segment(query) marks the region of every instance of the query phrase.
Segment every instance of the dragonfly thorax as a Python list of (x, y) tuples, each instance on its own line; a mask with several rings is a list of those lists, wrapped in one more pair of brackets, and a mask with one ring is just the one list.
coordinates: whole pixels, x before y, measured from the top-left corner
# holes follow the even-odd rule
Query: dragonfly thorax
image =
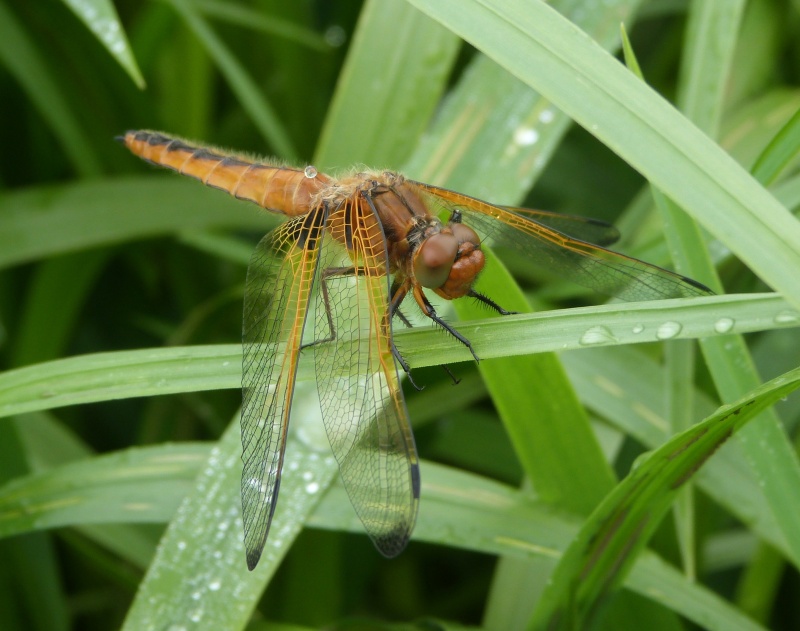
[(460, 213), (454, 212), (446, 225), (431, 210), (423, 193), (417, 185), (392, 172), (374, 173), (375, 185), (370, 192), (371, 202), (380, 219), (389, 249), (392, 268), (402, 270), (403, 275), (413, 284), (432, 289), (443, 298), (452, 299), (467, 295), (484, 266), (485, 258), (480, 249), (480, 239), (474, 230), (461, 222)]

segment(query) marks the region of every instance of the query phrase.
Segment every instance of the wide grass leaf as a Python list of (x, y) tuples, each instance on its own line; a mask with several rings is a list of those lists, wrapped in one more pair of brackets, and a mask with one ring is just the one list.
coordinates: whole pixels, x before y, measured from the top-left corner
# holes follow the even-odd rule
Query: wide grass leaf
[[(760, 295), (726, 296), (641, 303), (627, 303), (523, 315), (460, 323), (458, 329), (473, 342), (478, 352), (486, 359), (552, 351), (658, 341), (668, 334), (671, 340), (728, 334), (730, 330), (720, 330), (718, 312), (723, 311), (735, 319), (737, 333), (800, 326), (800, 315), (790, 310), (786, 302), (771, 294)], [(0, 373), (0, 417), (75, 404), (124, 398), (240, 387), (240, 345), (217, 345), (150, 349), (94, 354), (43, 363)], [(397, 333), (396, 337), (411, 365), (417, 367), (471, 360), (469, 351), (431, 326)], [(303, 361), (297, 374), (300, 380), (312, 379), (312, 369)]]

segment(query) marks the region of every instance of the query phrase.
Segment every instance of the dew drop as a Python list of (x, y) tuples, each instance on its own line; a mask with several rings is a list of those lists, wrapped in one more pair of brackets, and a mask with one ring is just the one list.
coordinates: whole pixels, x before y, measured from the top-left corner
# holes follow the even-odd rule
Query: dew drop
[(660, 325), (656, 333), (657, 339), (662, 340), (672, 339), (680, 333), (682, 327), (679, 323), (672, 321), (668, 321)]
[(310, 166), (306, 166), (304, 170), (304, 174), (306, 178), (312, 179), (316, 177), (318, 173), (317, 169), (313, 166), (309, 165)]
[(177, 548), (180, 550), (185, 550), (187, 546), (186, 542), (182, 540), (177, 542)]
[(641, 324), (637, 324), (633, 326), (632, 331), (634, 334), (638, 334), (643, 332), (645, 327)]
[(548, 124), (554, 120), (555, 114), (553, 111), (554, 110), (546, 109), (539, 114), (539, 121), (544, 124)]
[(319, 490), (319, 484), (316, 482), (311, 482), (306, 485), (305, 489), (307, 493), (312, 495), (317, 493)]
[(517, 145), (524, 146), (529, 146), (535, 144), (539, 138), (539, 133), (536, 129), (528, 127), (521, 127), (516, 130), (514, 134), (514, 141)]
[(586, 346), (607, 344), (616, 342), (617, 340), (609, 329), (604, 326), (595, 326), (588, 329), (580, 338), (579, 343)]
[(789, 325), (796, 324), (800, 321), (800, 317), (797, 312), (790, 310), (785, 310), (780, 312), (775, 316), (774, 321), (776, 324), (785, 325)]
[(219, 590), (221, 586), (221, 582), (219, 579), (215, 579), (209, 583), (208, 587), (210, 591), (217, 591)]
[(324, 39), (327, 44), (332, 47), (340, 47), (346, 41), (347, 35), (343, 27), (336, 25), (331, 25), (324, 33)]
[(735, 323), (733, 319), (728, 317), (722, 317), (717, 320), (714, 324), (714, 330), (718, 333), (722, 334), (730, 332), (732, 330)]

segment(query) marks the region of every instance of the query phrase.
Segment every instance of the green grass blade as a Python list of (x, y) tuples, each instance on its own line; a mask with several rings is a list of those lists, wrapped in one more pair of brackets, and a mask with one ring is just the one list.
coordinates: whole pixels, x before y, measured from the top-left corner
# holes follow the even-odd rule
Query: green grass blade
[(320, 138), (314, 161), (323, 170), (333, 167), (340, 168), (356, 163), (377, 167), (398, 168), (407, 158), (423, 131), (438, 102), (458, 50), (459, 39), (450, 32), (405, 2), (383, 2), (371, 0), (364, 5)]
[(539, 604), (529, 629), (565, 629), (582, 628), (588, 624), (601, 599), (606, 596), (620, 583), (638, 552), (643, 548), (680, 489), (721, 445), (762, 411), (800, 386), (800, 368), (765, 384), (733, 404), (724, 406), (707, 419), (678, 435), (644, 458), (628, 477), (608, 496), (582, 527), (580, 533), (562, 559)]
[(83, 176), (96, 176), (103, 170), (87, 136), (81, 128), (63, 95), (59, 90), (56, 82), (46, 62), (38, 52), (34, 43), (28, 36), (26, 28), (22, 25), (4, 3), (0, 3), (0, 60), (20, 85), (58, 140), (62, 150), (69, 158), (74, 170)]
[[(105, 250), (95, 250), (47, 260), (38, 266), (23, 308), (22, 325), (14, 339), (11, 364), (17, 366), (26, 365), (61, 356), (86, 300), (87, 295), (109, 257), (109, 252)], [(58, 312), (59, 318), (54, 321), (52, 314)]]
[(758, 158), (752, 168), (752, 173), (754, 177), (765, 185), (772, 183), (780, 174), (786, 166), (796, 159), (800, 151), (800, 110), (798, 110), (771, 141)]
[(139, 88), (145, 88), (145, 83), (132, 52), (113, 3), (109, 0), (62, 0), (95, 36), (108, 52), (126, 72)]
[(732, 69), (737, 38), (745, 4), (744, 0), (736, 0), (722, 3), (691, 2), (681, 67), (678, 104), (681, 110), (702, 130), (712, 138), (716, 138), (723, 113), (725, 90)]
[[(667, 416), (674, 434), (690, 427), (693, 421), (693, 405), (695, 368), (695, 346), (690, 341), (676, 341), (665, 344), (665, 365), (668, 377), (666, 391)], [(696, 507), (693, 484), (687, 484), (676, 500), (674, 516), (677, 537), (680, 549), (683, 570), (690, 579), (696, 580), (697, 572), (697, 561), (696, 557), (697, 545), (695, 530)]]
[(258, 567), (250, 573), (245, 565), (241, 529), (239, 485), (241, 474), (241, 445), (238, 415), (213, 449), (191, 492), (182, 503), (160, 543), (159, 549), (141, 585), (122, 629), (132, 630), (193, 623), (212, 629), (243, 629), (267, 584), (304, 524), (306, 517), (315, 506), (337, 470), (335, 462), (331, 456), (322, 457), (299, 441), (288, 444), (279, 506), (272, 521), (271, 534)]
[[(670, 416), (692, 422), (716, 410), (708, 369), (682, 370), (661, 339), (709, 337), (704, 345), (734, 349), (742, 333), (765, 380), (796, 367), (799, 309), (779, 294), (719, 296), (682, 303), (631, 304), (453, 323), (474, 342), (486, 382), (463, 347), (432, 327), (397, 334), (397, 343), (413, 367), (467, 360), (452, 371), (465, 382), (454, 388), (437, 369), (414, 371), (425, 392), (406, 391), (420, 451), (461, 470), (423, 462), (420, 522), (406, 554), (389, 564), (375, 555), (342, 487), (314, 477), (312, 498), (303, 478), (327, 458), (327, 440), (311, 449), (290, 435), (293, 471), (286, 469), (278, 512), (287, 509), (287, 529), (272, 532), (263, 579), (243, 572), (236, 511), (239, 446), (235, 421), (214, 458), (207, 459), (238, 401), (240, 348), (209, 346), (239, 339), (242, 263), (250, 257), (248, 242), (281, 219), (138, 162), (110, 139), (125, 129), (150, 126), (255, 152), (264, 144), (247, 108), (201, 40), (170, 2), (115, 2), (152, 90), (140, 92), (62, 1), (48, 6), (1, 1), (40, 60), (62, 104), (88, 136), (104, 171), (136, 170), (149, 176), (70, 183), (77, 169), (32, 95), (40, 76), (23, 48), (6, 82), (8, 119), (0, 204), (0, 383), (3, 414), (44, 409), (2, 420), (5, 464), (28, 457), (28, 467), (15, 472), (13, 506), (0, 494), (5, 533), (2, 580), (14, 588), (0, 600), (0, 628), (11, 628), (43, 599), (39, 628), (119, 626), (135, 598), (128, 627), (152, 626), (266, 627), (281, 619), (312, 628), (347, 617), (354, 607), (382, 619), (406, 620), (446, 614), (445, 627), (476, 622), (476, 598), (483, 599), (484, 628), (521, 628), (594, 502), (611, 488), (609, 468), (622, 475), (632, 453), (660, 447), (670, 437)], [(775, 198), (788, 208), (800, 207), (800, 183), (790, 151), (768, 146), (799, 108), (790, 24), (774, 2), (747, 3), (740, 30), (732, 28), (743, 3), (554, 0), (548, 3), (525, 0), (420, 0), (460, 21), (477, 5), (520, 11), (508, 24), (530, 32), (527, 16), (557, 41), (541, 55), (573, 60), (558, 77), (487, 19), (473, 23), (476, 35), (508, 49), (510, 63), (544, 82), (540, 94), (481, 52), (462, 46), (455, 34), (406, 3), (304, 3), (174, 0), (193, 12), (261, 96), (265, 92), (301, 156), (311, 155), (335, 86), (345, 108), (327, 113), (333, 142), (319, 143), (319, 156), (341, 149), (333, 165), (405, 166), (409, 175), (502, 203), (517, 203), (615, 221), (627, 240), (615, 249), (667, 268), (672, 264), (661, 223), (649, 198), (621, 224), (615, 217), (642, 185), (642, 178), (552, 101), (580, 110), (577, 119), (641, 170), (687, 186), (686, 173), (740, 196), (733, 170), (675, 128), (635, 90), (600, 72), (608, 57), (586, 58), (586, 36), (539, 20), (552, 6), (607, 51), (617, 45), (619, 21), (629, 26), (647, 76), (665, 96), (691, 89), (690, 116), (710, 130), (725, 107), (720, 145), (745, 167), (768, 153)], [(729, 442), (697, 473), (697, 522), (704, 524), (697, 585), (679, 574), (673, 533), (667, 527), (652, 540), (653, 551), (642, 550), (599, 627), (675, 631), (686, 624), (705, 629), (759, 629), (744, 617), (755, 598), (763, 626), (793, 627), (795, 613), (773, 598), (792, 583), (780, 566), (792, 558), (795, 475), (779, 476), (785, 457), (761, 467), (778, 480), (757, 473), (739, 440)], [(594, 303), (595, 297), (538, 274), (529, 260), (500, 253), (536, 308)], [(93, 452), (165, 441), (186, 441), (206, 454), (157, 473), (145, 448), (96, 457)], [(731, 275), (743, 266), (717, 241), (710, 252), (734, 291), (761, 291), (754, 274)], [(511, 307), (514, 286), (487, 270), (476, 287)], [(712, 357), (732, 387), (748, 389), (738, 355)], [(537, 485), (511, 489), (469, 471), (516, 483), (523, 474), (511, 441)], [(680, 387), (670, 401), (692, 398), (691, 411), (671, 412), (665, 393), (668, 373)], [(305, 434), (305, 394), (297, 395), (290, 433)], [(800, 411), (795, 395), (774, 408), (791, 428)], [(267, 30), (280, 19), (305, 30), (293, 40)], [(303, 361), (297, 386), (312, 390), (313, 362)], [(759, 250), (760, 236), (745, 226), (742, 250)], [(725, 208), (715, 215), (716, 232), (738, 217)], [(701, 188), (683, 194), (708, 201), (711, 216), (718, 202)], [(501, 557), (487, 596), (488, 555)], [(315, 49), (322, 32), (348, 44)], [(11, 368), (56, 356), (60, 347), (72, 359)], [(561, 362), (522, 356), (563, 350)], [(752, 423), (739, 433), (759, 432), (751, 443), (760, 443), (765, 423)], [(91, 263), (106, 252), (112, 256), (97, 277)], [(451, 303), (431, 297), (440, 314), (449, 319)], [(295, 534), (307, 524), (337, 532)], [(575, 510), (561, 515), (543, 497)], [(760, 558), (759, 545), (775, 550), (773, 560)], [(98, 352), (142, 348), (136, 355)], [(741, 595), (730, 586), (744, 575)], [(718, 552), (735, 540), (733, 555)], [(449, 584), (450, 567), (463, 568)], [(157, 542), (173, 519), (156, 557)], [(128, 241), (151, 239), (144, 249)]]
[(800, 208), (800, 176), (796, 175), (780, 182), (773, 187), (772, 191), (776, 197), (796, 214)]
[[(735, 320), (737, 333), (800, 326), (800, 315), (789, 309), (786, 302), (771, 294), (715, 297), (641, 303), (629, 303), (504, 317), (459, 324), (459, 331), (472, 340), (478, 353), (485, 359), (554, 351), (664, 340), (666, 333), (673, 339), (688, 339), (730, 333), (718, 331), (719, 312), (723, 311)], [(0, 373), (0, 417), (32, 411), (96, 401), (223, 388), (239, 388), (241, 347), (233, 345), (178, 347), (111, 352), (63, 359)], [(426, 327), (397, 333), (397, 338), (412, 367), (446, 364), (471, 360), (471, 355), (461, 344), (441, 335), (438, 329)], [(297, 377), (302, 380), (310, 379), (313, 371), (302, 363)]]
[(2, 407), (9, 415), (67, 405), (104, 400), (180, 392), (188, 392), (219, 388), (238, 388), (241, 382), (241, 347), (237, 345), (180, 347), (107, 353), (53, 361), (3, 373), (3, 393), (7, 398)]
[(135, 449), (78, 461), (25, 478), (15, 480), (0, 488), (0, 538), (21, 533), (70, 525), (80, 525), (115, 522), (128, 523), (165, 521), (191, 489), (198, 470), (208, 457), (208, 447), (204, 445), (183, 444), (151, 447), (141, 450)]
[[(721, 87), (725, 84), (735, 43), (736, 28), (744, 3), (729, 3), (721, 14), (711, 10), (709, 5), (695, 2), (690, 5), (690, 9), (683, 55), (680, 91), (685, 110), (703, 113), (701, 128), (716, 131), (719, 124), (723, 94)], [(666, 396), (668, 421), (673, 433), (686, 429), (692, 423), (692, 402), (694, 370), (694, 347), (684, 342), (672, 342), (665, 346), (665, 361), (668, 371)], [(692, 484), (688, 484), (675, 502), (674, 517), (677, 538), (685, 573), (693, 580), (696, 576), (695, 504)], [(687, 221), (683, 238), (699, 245), (696, 256), (700, 259), (699, 264), (710, 264), (710, 257), (693, 222)], [(623, 28), (622, 33), (626, 64), (637, 77), (644, 78), (632, 47)], [(713, 54), (708, 54), (705, 44), (715, 35), (721, 43), (713, 49)], [(672, 234), (671, 240), (681, 239), (680, 235)], [(714, 278), (713, 272), (706, 276)]]
[[(631, 348), (616, 348), (564, 353), (562, 357), (568, 372), (583, 402), (598, 415), (609, 420), (611, 424), (649, 449), (655, 449), (666, 441), (671, 435), (662, 389), (666, 379), (663, 368), (638, 350)], [(713, 499), (728, 510), (754, 533), (785, 554), (789, 554), (786, 540), (765, 495), (758, 477), (753, 470), (739, 441), (729, 441), (695, 477), (699, 487)], [(700, 390), (694, 390), (693, 397), (695, 403), (690, 419), (704, 418), (712, 413), (717, 404)], [(630, 370), (632, 364), (638, 368), (632, 375)]]
[(253, 248), (252, 244), (241, 239), (207, 231), (194, 230), (181, 232), (179, 236), (180, 243), (191, 246), (199, 251), (215, 256), (220, 259), (236, 263), (246, 268), (252, 256)]
[[(743, 445), (747, 462), (759, 480), (771, 512), (782, 531), (788, 546), (788, 553), (795, 565), (800, 564), (800, 462), (782, 427), (780, 420), (773, 410), (764, 410), (762, 422), (748, 426), (737, 436)], [(759, 383), (759, 376), (743, 338), (739, 334), (723, 339), (707, 338), (700, 340), (703, 354), (721, 399), (725, 401), (733, 400)], [(675, 260), (682, 271), (705, 280), (713, 287), (718, 286), (706, 249), (694, 223), (668, 199), (654, 189), (654, 196), (673, 232), (679, 232), (682, 237), (672, 240)], [(723, 315), (717, 322), (729, 322)]]
[(267, 101), (259, 87), (251, 77), (248, 72), (188, 0), (168, 0), (205, 48), (239, 100), (243, 108), (248, 114), (275, 154), (287, 160), (296, 160), (298, 155), (291, 139), (271, 104)]
[(196, 183), (172, 176), (132, 177), (77, 183), (62, 186), (40, 187), (4, 195), (0, 200), (0, 268), (81, 249), (198, 228), (231, 227), (264, 231), (278, 224), (278, 217), (258, 210), (255, 206), (241, 203), (219, 192), (213, 193)]
[(273, 16), (266, 17), (263, 13), (251, 9), (244, 5), (231, 2), (222, 2), (218, 0), (194, 0), (194, 4), (206, 15), (246, 28), (257, 30), (268, 36), (276, 36), (302, 45), (314, 50), (325, 52), (329, 51), (331, 47), (325, 40), (323, 36), (311, 30)]

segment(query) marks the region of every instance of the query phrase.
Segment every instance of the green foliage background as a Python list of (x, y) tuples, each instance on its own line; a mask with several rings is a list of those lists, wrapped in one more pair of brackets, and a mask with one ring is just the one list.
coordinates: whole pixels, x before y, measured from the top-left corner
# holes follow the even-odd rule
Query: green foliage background
[[(109, 0), (0, 2), (0, 144), (0, 591), (0, 629), (195, 629), (405, 628), (794, 629), (800, 624), (797, 569), (800, 563), (800, 477), (795, 440), (800, 401), (788, 392), (798, 384), (800, 304), (800, 170), (800, 2), (788, 0), (605, 0), (419, 0), (325, 1)], [(644, 304), (607, 304), (512, 257), (492, 261), (478, 286), (505, 307), (535, 313), (502, 319), (457, 303), (452, 314), (484, 360), (476, 367), (463, 347), (430, 328), (397, 333), (398, 344), (425, 390), (406, 392), (423, 464), (423, 499), (415, 539), (399, 559), (382, 560), (362, 534), (316, 424), (310, 366), (303, 365), (281, 497), (267, 551), (255, 573), (245, 570), (238, 518), (238, 395), (242, 286), (250, 250), (277, 218), (137, 161), (111, 139), (137, 128), (149, 128), (329, 171), (360, 164), (390, 168), (502, 204), (523, 204), (613, 220), (623, 231), (622, 251), (691, 276), (716, 289), (718, 297)], [(603, 50), (619, 55), (623, 22), (646, 84)], [(435, 365), (449, 362), (463, 382), (456, 388)]]

